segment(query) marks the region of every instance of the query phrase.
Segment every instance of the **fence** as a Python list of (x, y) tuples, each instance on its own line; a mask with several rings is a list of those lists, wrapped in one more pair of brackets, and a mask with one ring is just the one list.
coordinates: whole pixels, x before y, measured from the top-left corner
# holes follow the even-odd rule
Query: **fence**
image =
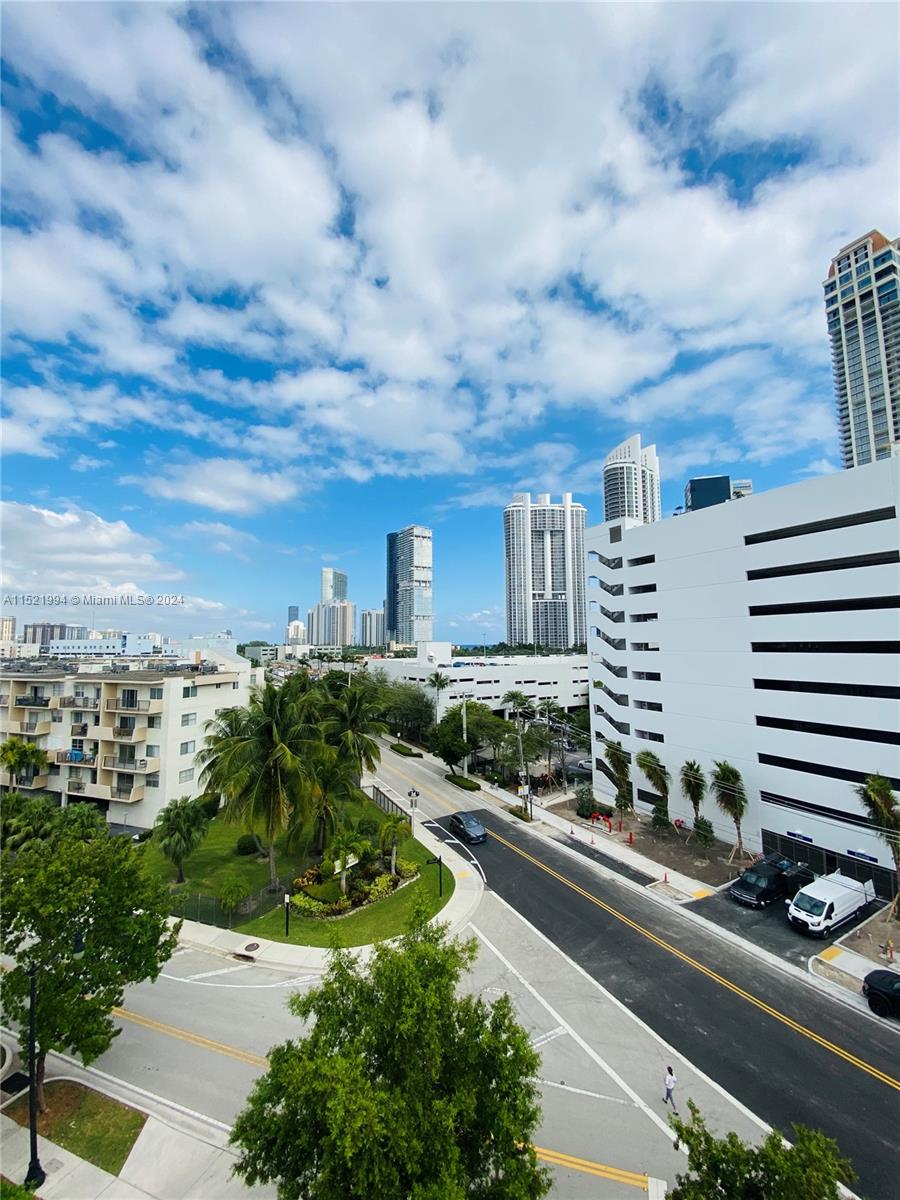
[(293, 880), (279, 879), (274, 892), (269, 886), (251, 895), (229, 910), (217, 897), (202, 893), (173, 893), (170, 898), (170, 915), (224, 928), (231, 928), (235, 925), (240, 925), (283, 905), (285, 892), (293, 891)]
[(406, 818), (409, 816), (409, 809), (403, 807), (388, 796), (381, 788), (373, 784), (361, 789), (369, 795), (373, 802), (381, 808), (385, 813), (397, 813)]

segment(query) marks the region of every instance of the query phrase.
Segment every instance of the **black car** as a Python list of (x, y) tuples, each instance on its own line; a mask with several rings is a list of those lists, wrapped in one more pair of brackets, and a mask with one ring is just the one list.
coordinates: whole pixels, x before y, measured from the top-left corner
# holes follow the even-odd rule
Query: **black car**
[(754, 863), (730, 886), (729, 893), (734, 900), (749, 907), (763, 908), (783, 898), (792, 898), (800, 888), (813, 881), (815, 875), (806, 865), (796, 863), (776, 853), (772, 853)]
[(868, 974), (863, 981), (862, 990), (868, 1001), (870, 1009), (879, 1016), (900, 1016), (900, 974), (894, 971), (885, 969), (876, 969)]
[(467, 812), (454, 813), (449, 819), (448, 826), (451, 832), (470, 844), (477, 844), (486, 842), (487, 835), (484, 827), (474, 814)]

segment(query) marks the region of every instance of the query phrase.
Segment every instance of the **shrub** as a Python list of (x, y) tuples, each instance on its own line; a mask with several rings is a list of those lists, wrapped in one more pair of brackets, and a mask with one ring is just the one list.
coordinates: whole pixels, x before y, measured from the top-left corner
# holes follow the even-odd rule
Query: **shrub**
[(317, 918), (325, 917), (331, 906), (314, 899), (303, 892), (298, 892), (292, 896), (291, 903), (295, 910), (302, 915)]
[(708, 848), (714, 845), (715, 840), (713, 828), (711, 823), (706, 817), (698, 817), (694, 823), (694, 832), (698, 842), (702, 846)]
[(423, 758), (423, 753), (405, 745), (396, 743), (392, 743), (389, 748), (396, 753), (409, 758)]
[(463, 790), (473, 792), (481, 789), (480, 783), (476, 780), (466, 777), (448, 774), (444, 778), (450, 783)]
[(328, 906), (328, 915), (341, 915), (350, 911), (352, 904), (350, 898), (345, 896)]
[(141, 831), (136, 835), (138, 843), (143, 843), (152, 838), (154, 831), (153, 829), (146, 829)]
[(235, 849), (235, 853), (242, 856), (248, 856), (254, 854), (258, 854), (259, 850), (255, 836), (251, 834), (243, 834), (238, 838)]
[(369, 898), (374, 902), (385, 898), (393, 892), (394, 888), (394, 882), (391, 876), (385, 873), (381, 875), (373, 881), (369, 888)]
[(321, 872), (318, 866), (311, 866), (302, 875), (294, 880), (294, 886), (296, 890), (304, 889), (321, 881)]
[(516, 806), (509, 809), (510, 813), (519, 819), (528, 822), (532, 820), (526, 807), (524, 806)]
[(419, 868), (414, 862), (398, 857), (396, 864), (396, 872), (400, 879), (410, 879), (416, 876), (419, 872)]
[(322, 881), (331, 878), (334, 874), (335, 868), (333, 860), (327, 855), (325, 855), (319, 865), (320, 876)]
[(598, 813), (602, 816), (607, 816), (611, 817), (615, 814), (615, 810), (614, 806), (606, 803), (595, 801), (593, 807), (593, 811)]
[(671, 822), (669, 818), (667, 805), (665, 799), (661, 799), (653, 805), (651, 824), (653, 829), (667, 829), (671, 827)]
[(357, 856), (357, 866), (362, 870), (372, 864), (376, 858), (380, 857), (379, 851), (369, 842), (364, 842)]
[(200, 801), (201, 806), (207, 817), (211, 820), (216, 817), (220, 809), (220, 797), (217, 795), (202, 797)]
[(589, 819), (593, 812), (597, 810), (592, 795), (579, 795), (576, 796), (576, 802), (575, 806), (577, 815), (582, 818)]
[(356, 829), (357, 833), (363, 837), (370, 837), (378, 834), (378, 823), (374, 818), (368, 817), (364, 817), (359, 820)]

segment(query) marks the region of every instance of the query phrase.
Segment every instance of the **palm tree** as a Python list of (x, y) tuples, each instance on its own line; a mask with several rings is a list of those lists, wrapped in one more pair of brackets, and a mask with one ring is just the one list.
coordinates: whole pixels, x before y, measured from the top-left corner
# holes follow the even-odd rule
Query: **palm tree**
[(438, 721), (438, 713), (440, 692), (450, 686), (451, 679), (437, 670), (430, 675), (426, 681), (427, 686), (433, 689), (435, 693), (434, 716), (435, 725)]
[(390, 871), (391, 875), (396, 875), (396, 859), (398, 843), (412, 834), (409, 820), (402, 813), (390, 813), (379, 828), (380, 847), (383, 856), (389, 847), (391, 852)]
[(49, 761), (46, 752), (36, 745), (17, 738), (10, 738), (0, 745), (0, 762), (10, 774), (10, 789), (15, 790), (19, 778), (26, 774), (36, 775), (47, 769)]
[(516, 720), (520, 775), (525, 779), (527, 775), (527, 767), (525, 762), (523, 744), (523, 728), (526, 715), (533, 711), (532, 702), (528, 696), (521, 691), (513, 689), (508, 691), (503, 695), (501, 703), (507, 711), (511, 711), (515, 714)]
[(301, 787), (304, 801), (297, 808), (288, 829), (289, 842), (294, 845), (314, 835), (316, 848), (320, 853), (324, 849), (328, 836), (339, 827), (342, 807), (358, 794), (358, 777), (357, 764), (341, 752), (340, 748), (322, 743), (318, 744), (310, 743), (303, 763)]
[(894, 861), (896, 890), (891, 909), (891, 914), (895, 916), (900, 898), (900, 804), (895, 796), (889, 779), (877, 773), (866, 778), (864, 783), (856, 786), (854, 790), (867, 812), (877, 835), (887, 844)]
[(700, 816), (700, 810), (706, 791), (706, 781), (700, 764), (692, 760), (688, 760), (682, 765), (680, 773), (680, 784), (682, 792), (689, 801), (693, 809), (695, 826)]
[(615, 807), (621, 814), (633, 808), (633, 803), (630, 773), (630, 759), (620, 741), (611, 741), (606, 743), (605, 756), (616, 790)]
[(651, 786), (660, 796), (660, 801), (654, 804), (654, 813), (659, 815), (655, 818), (662, 824), (669, 825), (668, 803), (670, 780), (670, 773), (655, 753), (651, 751), (640, 751), (636, 757), (636, 764), (647, 779)]
[(223, 818), (255, 832), (261, 827), (267, 840), (266, 852), (269, 860), (270, 887), (274, 890), (278, 883), (275, 858), (275, 838), (297, 817), (304, 800), (302, 751), (308, 746), (300, 734), (303, 727), (296, 697), (292, 690), (267, 683), (253, 691), (247, 708), (226, 710), (208, 723), (204, 748), (198, 752), (197, 759), (202, 767), (200, 779), (207, 793), (220, 793), (225, 799)]
[(61, 810), (55, 801), (45, 795), (34, 796), (10, 791), (4, 798), (2, 821), (0, 828), (0, 846), (4, 850), (14, 851), (49, 841), (59, 827)]
[(185, 883), (183, 862), (200, 844), (206, 836), (209, 820), (200, 800), (182, 796), (170, 801), (157, 815), (154, 826), (154, 838), (161, 851), (177, 868), (177, 884)]
[(326, 706), (324, 719), (321, 727), (326, 741), (339, 749), (342, 754), (355, 764), (358, 779), (365, 768), (372, 773), (380, 759), (380, 749), (375, 738), (387, 732), (388, 726), (380, 717), (378, 700), (373, 696), (370, 689), (351, 684), (342, 689)]
[(725, 761), (715, 761), (710, 783), (710, 789), (719, 808), (734, 822), (736, 830), (736, 843), (729, 858), (730, 863), (736, 854), (744, 855), (741, 830), (741, 822), (746, 810), (748, 801), (740, 772), (732, 765)]
[(537, 704), (537, 712), (546, 722), (547, 775), (549, 781), (552, 777), (552, 755), (554, 743), (554, 735), (551, 729), (551, 721), (557, 721), (563, 718), (565, 714), (560, 706), (551, 699), (544, 699)]
[(354, 830), (345, 827), (337, 831), (330, 844), (329, 850), (338, 867), (340, 874), (340, 890), (342, 895), (346, 895), (346, 878), (348, 867), (348, 861), (351, 856), (358, 856), (364, 850), (364, 842)]

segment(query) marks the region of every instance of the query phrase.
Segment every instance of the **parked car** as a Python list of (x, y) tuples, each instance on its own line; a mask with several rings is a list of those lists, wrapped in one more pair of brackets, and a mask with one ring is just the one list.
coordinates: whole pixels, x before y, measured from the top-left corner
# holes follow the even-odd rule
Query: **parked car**
[(763, 908), (782, 898), (793, 898), (799, 889), (815, 879), (814, 873), (804, 864), (799, 864), (777, 853), (772, 853), (752, 864), (729, 888), (729, 894), (737, 902), (750, 907)]
[(857, 915), (861, 915), (875, 897), (872, 881), (860, 882), (836, 871), (829, 875), (821, 877), (800, 889), (792, 899), (786, 901), (788, 919), (793, 926), (815, 936), (826, 936), (841, 924)]
[(594, 765), (592, 760), (588, 759), (584, 759), (579, 761), (578, 761), (576, 765), (578, 769), (585, 770), (593, 772)]
[(863, 978), (862, 993), (867, 998), (870, 1009), (880, 1016), (893, 1016), (900, 1017), (900, 973), (887, 969), (876, 969)]
[(464, 841), (471, 844), (477, 844), (486, 842), (487, 834), (483, 825), (473, 813), (467, 812), (459, 812), (451, 815), (448, 822), (448, 826), (451, 832), (458, 836)]

